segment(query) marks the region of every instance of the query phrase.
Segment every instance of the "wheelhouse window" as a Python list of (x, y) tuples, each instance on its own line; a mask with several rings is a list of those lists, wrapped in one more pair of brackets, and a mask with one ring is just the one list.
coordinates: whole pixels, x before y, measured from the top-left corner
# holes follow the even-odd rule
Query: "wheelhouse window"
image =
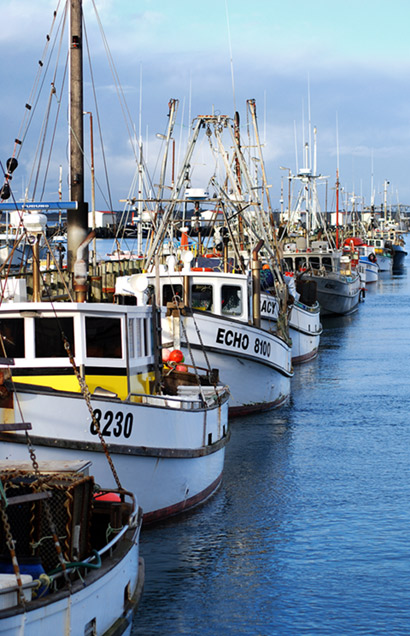
[(192, 308), (204, 311), (213, 311), (213, 289), (212, 285), (206, 284), (193, 284), (191, 288), (191, 298)]
[(332, 271), (332, 259), (328, 257), (324, 257), (322, 260), (322, 264), (324, 268), (328, 271)]
[(162, 292), (162, 303), (165, 307), (168, 302), (173, 302), (177, 295), (181, 301), (183, 298), (183, 288), (181, 284), (176, 284), (174, 285), (168, 284), (163, 285)]
[(35, 356), (38, 358), (58, 358), (63, 357), (68, 359), (67, 352), (64, 346), (62, 334), (64, 334), (70, 345), (71, 354), (75, 355), (74, 344), (74, 334), (73, 317), (59, 318), (52, 317), (50, 318), (35, 318), (34, 322), (35, 336)]
[(296, 257), (295, 259), (295, 263), (296, 271), (301, 271), (307, 268), (307, 261), (305, 257)]
[(283, 258), (284, 262), (286, 271), (292, 272), (293, 270), (293, 262), (292, 258)]
[(2, 341), (2, 345), (0, 349), (0, 357), (21, 358), (25, 358), (24, 331), (24, 318), (7, 318), (0, 321), (0, 336)]
[(226, 315), (237, 316), (242, 314), (242, 290), (240, 286), (230, 285), (222, 285), (221, 290), (221, 306), (222, 314)]
[(121, 321), (119, 318), (110, 318), (94, 317), (88, 316), (86, 319), (86, 339), (87, 357), (108, 358), (122, 358)]

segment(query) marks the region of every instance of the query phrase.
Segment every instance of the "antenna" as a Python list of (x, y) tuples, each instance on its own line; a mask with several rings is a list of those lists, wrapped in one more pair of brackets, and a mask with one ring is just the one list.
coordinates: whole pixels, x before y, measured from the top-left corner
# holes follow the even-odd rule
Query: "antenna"
[(308, 72), (308, 130), (309, 152), (309, 168), (311, 167), (312, 163), (311, 150), (312, 146), (311, 131), (311, 109), (310, 88), (310, 77)]
[(298, 166), (298, 159), (297, 142), (297, 138), (296, 123), (294, 119), (294, 133), (295, 151), (296, 169), (296, 173), (297, 175), (299, 171)]
[(336, 144), (337, 164), (337, 174), (339, 174), (339, 140), (338, 121), (338, 114), (336, 111)]
[(231, 72), (232, 86), (233, 96), (233, 100), (234, 112), (236, 112), (235, 89), (234, 77), (233, 64), (232, 48), (231, 43), (230, 29), (229, 20), (228, 6), (228, 2), (229, 1), (225, 0), (226, 14), (227, 23), (228, 37), (230, 57)]
[(142, 142), (142, 62), (140, 62), (140, 90), (139, 111), (139, 144), (141, 148)]
[(374, 171), (373, 158), (374, 160), (373, 154), (373, 150), (372, 148), (371, 155), (371, 205), (373, 208), (374, 204), (375, 197), (374, 186)]

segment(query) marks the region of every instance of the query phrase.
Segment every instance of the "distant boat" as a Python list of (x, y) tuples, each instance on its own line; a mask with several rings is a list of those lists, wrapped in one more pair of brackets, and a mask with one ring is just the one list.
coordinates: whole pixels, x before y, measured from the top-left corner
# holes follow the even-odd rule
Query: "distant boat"
[[(316, 287), (314, 291), (309, 282), (298, 280), (296, 286), (293, 274), (289, 273), (285, 277), (290, 295), (293, 299), (289, 312), (289, 334), (292, 344), (292, 364), (299, 364), (310, 361), (318, 355), (322, 326), (320, 320), (320, 306), (317, 300)], [(268, 288), (261, 293), (261, 325), (266, 329), (277, 329), (278, 311), (278, 300), (272, 287), (272, 291)], [(262, 269), (261, 275), (267, 271)]]
[(372, 249), (375, 254), (379, 268), (379, 272), (392, 272), (393, 266), (393, 255), (392, 250), (386, 243), (385, 239), (379, 236), (375, 236), (366, 238), (366, 242), (368, 246)]
[(349, 256), (353, 267), (357, 269), (361, 278), (363, 285), (377, 282), (379, 274), (379, 264), (373, 247), (369, 246), (363, 239), (357, 236), (345, 238), (343, 246), (343, 253)]
[(299, 239), (299, 243), (288, 243), (284, 244), (283, 260), (288, 270), (303, 281), (315, 282), (317, 297), (320, 307), (321, 315), (348, 315), (357, 309), (363, 293), (359, 274), (350, 267), (350, 258), (342, 256), (340, 251), (332, 250), (327, 241), (312, 241), (308, 249), (304, 239)]

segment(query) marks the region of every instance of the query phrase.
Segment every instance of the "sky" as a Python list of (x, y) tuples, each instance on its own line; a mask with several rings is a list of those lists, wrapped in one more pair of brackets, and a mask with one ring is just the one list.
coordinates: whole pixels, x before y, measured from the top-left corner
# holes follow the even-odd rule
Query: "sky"
[[(410, 204), (410, 40), (410, 3), (400, 0), (291, 1), (250, 0), (174, 0), (83, 0), (87, 38), (93, 61), (93, 73), (106, 155), (106, 167), (96, 157), (97, 209), (122, 209), (120, 201), (131, 194), (137, 166), (128, 133), (142, 136), (152, 185), (158, 183), (163, 144), (155, 135), (166, 132), (169, 99), (179, 100), (175, 134), (177, 166), (187, 141), (190, 123), (196, 116), (220, 112), (231, 117), (238, 110), (243, 127), (246, 121), (246, 100), (255, 99), (273, 208), (280, 208), (281, 188), (287, 197), (287, 175), (303, 167), (303, 142), (312, 141), (312, 129), (317, 128), (317, 172), (328, 177), (328, 186), (320, 185), (322, 205), (334, 209), (334, 191), (337, 166), (346, 207), (355, 195), (363, 206), (383, 201), (386, 181), (388, 203)], [(0, 0), (3, 22), (0, 38), (2, 93), (0, 108), (0, 159), (3, 164), (13, 151), (14, 139), (19, 136), (20, 128), (52, 21), (53, 11), (64, 6), (63, 0)], [(31, 168), (35, 157), (40, 152), (33, 125), (22, 146), (12, 184), (17, 199), (28, 185), (32, 188), (36, 178)], [(44, 192), (38, 179), (35, 196), (55, 199), (58, 165), (63, 165), (63, 198), (67, 198), (67, 128), (55, 133), (59, 154), (51, 157), (48, 171), (54, 186)], [(95, 5), (125, 101), (122, 108), (118, 106), (114, 83), (95, 15)], [(193, 185), (206, 187), (206, 171), (199, 158)], [(96, 108), (91, 98), (85, 97), (84, 109), (92, 112), (96, 129)], [(105, 171), (109, 176), (109, 196), (105, 191)], [(61, 101), (61, 114), (66, 115), (65, 102)], [(47, 99), (50, 83), (47, 79), (45, 92)], [(130, 122), (126, 125), (123, 115), (125, 110)], [(88, 140), (88, 121), (86, 125), (86, 153)], [(57, 102), (59, 88), (52, 101)], [(35, 115), (40, 115), (40, 102)]]

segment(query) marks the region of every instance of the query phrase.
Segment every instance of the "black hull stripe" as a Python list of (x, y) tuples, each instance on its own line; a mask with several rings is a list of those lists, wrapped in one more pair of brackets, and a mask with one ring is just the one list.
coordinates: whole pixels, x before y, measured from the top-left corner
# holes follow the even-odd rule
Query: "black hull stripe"
[[(162, 458), (182, 459), (203, 457), (214, 453), (225, 447), (230, 438), (230, 430), (226, 435), (215, 443), (203, 447), (192, 449), (175, 449), (113, 444), (107, 443), (108, 449), (111, 455), (120, 455)], [(39, 447), (58, 448), (70, 450), (91, 452), (104, 453), (104, 450), (99, 442), (89, 442), (65, 439), (51, 439), (39, 436), (30, 435), (30, 439), (33, 445)], [(26, 440), (25, 435), (18, 435), (10, 433), (0, 433), (0, 442), (4, 442), (22, 444), (26, 444)]]

